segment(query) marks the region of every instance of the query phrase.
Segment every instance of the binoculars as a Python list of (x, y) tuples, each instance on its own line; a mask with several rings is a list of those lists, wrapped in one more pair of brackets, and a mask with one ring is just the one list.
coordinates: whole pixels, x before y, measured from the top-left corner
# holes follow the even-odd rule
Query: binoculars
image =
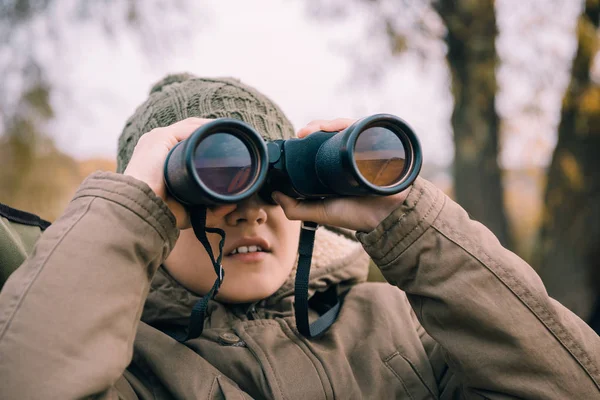
[(266, 141), (250, 126), (239, 120), (227, 118), (217, 119), (200, 127), (187, 139), (177, 144), (169, 153), (164, 165), (164, 178), (168, 190), (175, 199), (186, 206), (210, 206), (240, 202), (256, 193), (266, 202), (274, 204), (271, 195), (273, 191), (278, 191), (297, 199), (317, 199), (346, 196), (391, 195), (406, 189), (418, 176), (422, 163), (422, 153), (418, 139), (413, 130), (401, 119), (391, 114), (377, 114), (359, 120), (340, 132), (315, 132), (302, 139), (295, 139)]

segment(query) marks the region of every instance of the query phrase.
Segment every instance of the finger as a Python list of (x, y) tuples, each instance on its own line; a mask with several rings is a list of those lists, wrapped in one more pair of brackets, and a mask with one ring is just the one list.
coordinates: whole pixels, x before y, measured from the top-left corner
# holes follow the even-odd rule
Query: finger
[(282, 208), (286, 216), (289, 220), (312, 221), (320, 224), (327, 220), (324, 210), (323, 201), (300, 201), (287, 196), (279, 192), (273, 192), (273, 198)]
[(184, 140), (188, 138), (196, 129), (205, 124), (209, 122), (213, 121), (213, 119), (209, 119), (192, 117), (180, 121), (170, 126), (170, 128), (173, 128), (171, 135), (179, 142)]
[(302, 138), (310, 134), (320, 130), (320, 125), (328, 121), (326, 120), (314, 120), (310, 122), (306, 125), (306, 126), (302, 128), (297, 132), (297, 137)]
[(187, 119), (179, 121), (169, 126), (165, 127), (156, 128), (141, 137), (139, 141), (151, 141), (152, 143), (161, 142), (165, 142), (169, 144), (169, 147), (173, 147), (176, 144), (190, 137), (197, 128), (213, 120), (210, 119), (195, 118), (187, 118)]
[(356, 119), (346, 118), (339, 118), (332, 120), (316, 120), (312, 121), (303, 128), (297, 132), (297, 137), (302, 138), (308, 136), (308, 135), (318, 131), (334, 132), (343, 130), (344, 129), (356, 122)]
[(356, 122), (356, 119), (346, 118), (340, 118), (329, 121), (322, 123), (320, 129), (324, 131), (331, 132), (344, 130), (355, 122)]

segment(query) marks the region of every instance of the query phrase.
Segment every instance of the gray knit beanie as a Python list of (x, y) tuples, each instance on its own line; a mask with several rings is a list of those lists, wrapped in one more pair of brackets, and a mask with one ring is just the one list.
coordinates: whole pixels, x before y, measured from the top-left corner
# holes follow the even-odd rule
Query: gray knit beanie
[(168, 126), (189, 117), (210, 118), (228, 117), (242, 120), (254, 128), (265, 140), (288, 139), (295, 136), (293, 126), (278, 106), (263, 94), (233, 78), (202, 78), (185, 73), (167, 76), (153, 86), (148, 99), (138, 107), (134, 114), (128, 120), (118, 142), (117, 172), (123, 173), (131, 157), (136, 144), (141, 136), (155, 128)]

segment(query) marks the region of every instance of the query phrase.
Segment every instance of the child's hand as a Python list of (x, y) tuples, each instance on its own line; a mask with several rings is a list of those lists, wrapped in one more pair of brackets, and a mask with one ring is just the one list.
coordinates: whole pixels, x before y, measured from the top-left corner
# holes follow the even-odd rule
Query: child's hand
[[(175, 216), (178, 228), (183, 229), (190, 227), (189, 216), (185, 208), (168, 194), (163, 175), (165, 160), (170, 150), (178, 143), (186, 139), (199, 127), (211, 121), (210, 119), (194, 118), (188, 118), (166, 127), (157, 128), (143, 135), (137, 143), (130, 161), (124, 173), (148, 184), (155, 193), (164, 200)], [(219, 211), (225, 212), (232, 207), (220, 207)]]
[[(358, 231), (367, 232), (371, 231), (406, 199), (409, 189), (391, 196), (372, 196), (333, 198), (317, 201), (313, 200), (307, 201), (293, 199), (279, 192), (274, 193), (274, 198), (283, 209), (288, 219), (295, 220), (312, 221), (324, 225), (331, 225)], [(298, 131), (297, 136), (302, 138), (316, 131), (326, 131), (331, 132), (340, 131), (351, 125), (356, 120), (339, 118), (334, 120), (323, 120), (313, 121)]]

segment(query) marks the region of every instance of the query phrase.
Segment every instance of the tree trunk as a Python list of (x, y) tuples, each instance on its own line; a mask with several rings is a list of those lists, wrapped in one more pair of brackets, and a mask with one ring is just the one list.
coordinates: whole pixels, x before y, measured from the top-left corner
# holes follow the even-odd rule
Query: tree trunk
[(590, 79), (590, 70), (599, 45), (597, 35), (600, 11), (600, 3), (588, 0), (577, 25), (578, 47), (573, 61), (570, 84), (564, 96), (558, 133), (558, 140), (548, 172), (544, 216), (541, 226), (536, 264), (550, 295), (588, 321), (597, 295), (600, 291), (599, 279), (596, 270), (600, 265), (593, 253), (600, 245), (600, 87)]
[(502, 244), (508, 247), (512, 246), (511, 234), (505, 212), (501, 172), (498, 163), (498, 141), (499, 119), (495, 107), (497, 55), (495, 45), (497, 30), (493, 0), (472, 1), (468, 0), (440, 0), (434, 3), (437, 11), (445, 23), (447, 30), (445, 40), (448, 47), (447, 60), (451, 72), (454, 107), (452, 118), (455, 145), (454, 172), (454, 184), (456, 200), (465, 208), (472, 218), (481, 222), (494, 232)]

